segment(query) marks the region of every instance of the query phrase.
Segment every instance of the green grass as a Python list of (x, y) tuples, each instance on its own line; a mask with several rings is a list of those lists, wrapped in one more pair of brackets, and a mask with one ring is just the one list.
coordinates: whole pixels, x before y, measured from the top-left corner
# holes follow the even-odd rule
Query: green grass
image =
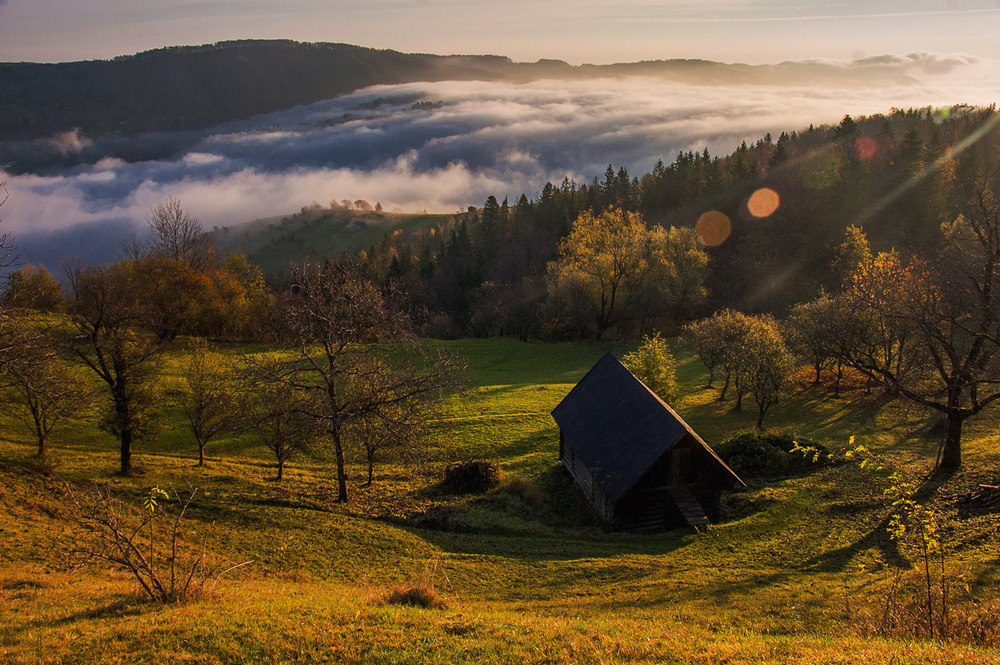
[[(332, 469), (324, 457), (293, 459), (279, 484), (267, 452), (247, 437), (231, 437), (209, 446), (207, 467), (196, 467), (196, 446), (184, 429), (177, 392), (184, 352), (176, 349), (164, 362), (164, 418), (156, 438), (136, 445), (137, 476), (117, 477), (115, 442), (83, 420), (53, 438), (58, 478), (30, 472), (31, 443), (7, 418), (0, 443), (0, 661), (5, 662), (369, 662), (896, 662), (1000, 662), (1000, 652), (984, 646), (873, 638), (858, 625), (858, 607), (880, 598), (887, 579), (911, 566), (911, 551), (897, 549), (884, 532), (883, 480), (851, 463), (819, 467), (814, 472), (751, 486), (727, 498), (728, 517), (703, 534), (680, 531), (643, 535), (612, 532), (594, 521), (557, 465), (558, 432), (548, 413), (608, 348), (604, 345), (524, 344), (506, 339), (434, 343), (466, 355), (470, 388), (450, 399), (432, 434), (427, 460), (422, 465), (381, 464), (373, 488), (363, 487), (364, 468), (351, 466), (351, 503), (336, 504)], [(73, 537), (61, 480), (81, 486), (110, 481), (121, 496), (138, 499), (152, 486), (200, 489), (183, 536), (235, 561), (254, 560), (204, 599), (162, 608), (140, 601), (126, 575), (94, 565), (71, 571), (59, 553)], [(765, 424), (842, 449), (852, 434), (918, 479), (928, 474), (937, 444), (924, 433), (928, 414), (854, 390), (834, 399), (815, 387), (803, 387), (768, 414)], [(955, 521), (947, 533), (953, 570), (963, 577), (956, 603), (968, 592), (984, 601), (997, 599), (1000, 517), (986, 515)], [(708, 375), (689, 351), (680, 346), (677, 353), (682, 397), (675, 407), (710, 444), (754, 423), (752, 407), (738, 413), (704, 385)], [(965, 468), (930, 494), (930, 499), (996, 479), (997, 417), (991, 411), (967, 427)], [(472, 458), (498, 462), (507, 480), (519, 479), (538, 490), (532, 494), (503, 486), (484, 495), (450, 496), (437, 485), (448, 462)], [(385, 604), (380, 601), (390, 589), (430, 583), (446, 604), (441, 610)]]

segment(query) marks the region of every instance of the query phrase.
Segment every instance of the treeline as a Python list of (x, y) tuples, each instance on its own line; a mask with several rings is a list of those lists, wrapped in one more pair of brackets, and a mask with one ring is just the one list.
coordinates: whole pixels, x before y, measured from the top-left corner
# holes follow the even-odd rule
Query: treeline
[[(838, 125), (763, 137), (754, 144), (743, 143), (730, 156), (711, 156), (708, 151), (679, 153), (669, 165), (659, 161), (651, 171), (635, 177), (624, 167), (609, 166), (604, 176), (587, 183), (547, 184), (534, 199), (523, 195), (514, 203), (491, 196), (481, 209), (472, 208), (460, 221), (431, 229), (418, 238), (388, 239), (364, 254), (375, 278), (385, 285), (396, 284), (408, 295), (411, 314), (429, 334), (440, 336), (507, 335), (561, 339), (607, 335), (636, 336), (651, 328), (670, 329), (672, 324), (723, 308), (784, 314), (795, 304), (840, 286), (841, 275), (831, 268), (834, 248), (850, 225), (862, 226), (876, 251), (894, 248), (906, 255), (930, 252), (943, 241), (942, 225), (955, 220), (975, 178), (979, 157), (965, 148), (995, 134), (996, 109), (957, 107), (943, 110), (914, 109), (854, 119), (848, 116)], [(650, 232), (663, 229), (676, 244), (666, 270), (685, 274), (671, 294), (657, 293), (663, 279), (644, 280), (635, 274), (616, 288), (618, 312), (610, 326), (582, 314), (595, 303), (576, 297), (571, 307), (560, 279), (580, 242), (573, 225), (584, 215), (603, 217), (598, 227), (619, 232), (635, 212)], [(594, 299), (608, 298), (598, 283)], [(636, 264), (645, 273), (649, 258)], [(693, 233), (700, 242), (685, 245)]]

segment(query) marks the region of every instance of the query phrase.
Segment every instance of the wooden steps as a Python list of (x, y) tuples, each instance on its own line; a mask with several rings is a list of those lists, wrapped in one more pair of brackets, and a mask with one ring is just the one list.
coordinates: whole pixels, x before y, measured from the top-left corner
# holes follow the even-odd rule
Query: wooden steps
[(697, 531), (708, 525), (710, 521), (701, 505), (687, 487), (681, 485), (662, 487), (647, 491), (639, 502), (629, 506), (629, 511), (634, 517), (620, 524), (621, 529), (633, 532), (654, 532), (677, 527), (675, 508), (679, 511), (686, 523)]
[(676, 505), (690, 526), (697, 531), (708, 525), (710, 521), (703, 508), (692, 493), (684, 485), (674, 485), (669, 487), (669, 491)]

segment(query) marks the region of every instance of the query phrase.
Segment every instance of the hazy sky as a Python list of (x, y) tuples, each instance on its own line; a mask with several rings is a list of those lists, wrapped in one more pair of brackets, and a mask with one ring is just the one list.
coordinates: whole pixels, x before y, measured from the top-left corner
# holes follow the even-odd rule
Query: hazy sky
[(111, 57), (169, 45), (198, 44), (240, 38), (287, 38), (303, 41), (343, 42), (409, 52), (499, 54), (526, 61), (547, 58), (596, 63), (675, 58), (700, 58), (730, 62), (765, 63), (809, 58), (848, 59), (890, 53), (929, 52), (947, 54), (964, 53), (1000, 62), (1000, 0), (842, 0), (838, 2), (807, 0), (620, 0), (124, 0), (0, 0), (0, 61), (60, 61)]

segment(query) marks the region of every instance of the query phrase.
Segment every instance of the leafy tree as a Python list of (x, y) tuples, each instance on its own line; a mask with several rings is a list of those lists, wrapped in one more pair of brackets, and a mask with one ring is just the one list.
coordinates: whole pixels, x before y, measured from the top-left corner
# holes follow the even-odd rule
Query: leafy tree
[(838, 330), (829, 324), (834, 317), (833, 309), (837, 306), (837, 302), (825, 293), (815, 300), (797, 305), (793, 308), (785, 322), (786, 337), (792, 350), (810, 364), (814, 371), (814, 384), (818, 384), (821, 380), (822, 369), (827, 363), (836, 358)]
[(17, 326), (5, 325), (2, 333), (5, 345), (17, 345), (17, 352), (9, 355), (2, 367), (4, 383), (0, 398), (33, 434), (37, 443), (37, 458), (42, 461), (48, 458), (48, 438), (55, 427), (89, 407), (92, 396), (84, 381), (58, 354), (59, 341), (51, 333), (36, 329), (37, 323), (22, 320)]
[(139, 289), (130, 277), (135, 274), (128, 261), (105, 267), (90, 267), (78, 269), (71, 274), (73, 292), (69, 308), (71, 320), (77, 331), (72, 343), (72, 350), (104, 384), (108, 410), (103, 426), (120, 441), (120, 471), (124, 476), (132, 472), (132, 447), (135, 440), (147, 432), (152, 423), (151, 414), (157, 403), (157, 389), (154, 379), (157, 358), (164, 349), (164, 341), (148, 331)]
[(185, 391), (184, 410), (187, 421), (198, 445), (199, 466), (205, 465), (205, 447), (213, 439), (235, 428), (238, 421), (237, 405), (234, 399), (234, 381), (230, 367), (219, 354), (211, 352), (204, 340), (195, 340), (182, 372)]
[(5, 307), (17, 309), (32, 309), (42, 311), (59, 311), (63, 305), (63, 295), (59, 284), (43, 266), (36, 267), (29, 264), (22, 268), (8, 272), (7, 277), (7, 287), (3, 294), (3, 302)]
[(645, 337), (640, 347), (635, 351), (623, 357), (623, 364), (649, 388), (668, 404), (673, 402), (677, 397), (676, 363), (670, 351), (666, 341), (657, 334), (652, 337)]
[(724, 400), (731, 383), (736, 391), (735, 409), (741, 409), (744, 395), (749, 393), (758, 405), (758, 427), (762, 424), (764, 415), (781, 397), (787, 386), (791, 365), (788, 351), (777, 323), (768, 315), (749, 315), (729, 310), (723, 310), (706, 319), (688, 326), (685, 333), (693, 339), (699, 354), (711, 371), (720, 363), (725, 371), (725, 383), (720, 391), (720, 400)]
[(750, 335), (745, 346), (746, 352), (739, 365), (740, 385), (750, 393), (758, 407), (757, 427), (761, 429), (766, 412), (782, 398), (788, 386), (792, 368), (791, 359), (777, 325), (770, 316), (758, 316), (751, 319)]
[(708, 294), (705, 284), (709, 267), (709, 259), (693, 228), (657, 227), (649, 232), (649, 261), (650, 271), (642, 286), (647, 299), (651, 298), (667, 308), (674, 323), (680, 323), (683, 319), (692, 315), (705, 304)]
[(687, 324), (683, 330), (683, 335), (686, 340), (693, 345), (697, 355), (709, 372), (709, 379), (706, 387), (712, 387), (715, 379), (715, 371), (717, 367), (721, 367), (725, 354), (725, 349), (721, 338), (722, 330), (718, 317), (709, 317)]
[[(998, 140), (994, 137), (973, 149), (976, 176), (963, 193), (960, 216), (945, 228), (945, 244), (932, 260), (913, 259), (905, 265), (898, 261), (874, 270), (860, 270), (849, 293), (867, 316), (878, 324), (869, 334), (868, 343), (855, 351), (851, 361), (860, 371), (885, 382), (906, 397), (944, 415), (944, 435), (937, 465), (944, 469), (957, 469), (962, 463), (961, 435), (964, 422), (1000, 398), (996, 377), (1000, 374), (1000, 171), (994, 163)], [(884, 330), (894, 331), (897, 339), (890, 353), (886, 353)]]
[(648, 233), (644, 222), (639, 214), (616, 209), (610, 209), (598, 215), (585, 211), (576, 220), (569, 235), (560, 243), (558, 259), (549, 266), (549, 281), (550, 295), (557, 303), (557, 309), (575, 319), (596, 338), (601, 338), (610, 327), (622, 324), (624, 318), (629, 314), (637, 296), (637, 288), (648, 269)]

